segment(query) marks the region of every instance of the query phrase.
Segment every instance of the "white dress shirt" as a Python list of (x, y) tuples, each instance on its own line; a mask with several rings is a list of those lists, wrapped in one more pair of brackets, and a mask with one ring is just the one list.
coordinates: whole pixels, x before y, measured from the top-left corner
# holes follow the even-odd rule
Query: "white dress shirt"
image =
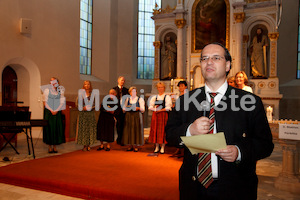
[(165, 93), (161, 95), (153, 95), (150, 101), (150, 103), (149, 110), (154, 111), (156, 111), (155, 102), (157, 100), (164, 100), (165, 97), (165, 107), (166, 111), (171, 111), (172, 104), (172, 100), (170, 96), (165, 94)]
[[(228, 86), (228, 84), (226, 80), (223, 85), (216, 91), (213, 91), (218, 94), (214, 97), (215, 106), (217, 106), (218, 105), (225, 94), (227, 90)], [(211, 160), (212, 174), (213, 178), (218, 178), (218, 159), (215, 153), (211, 153)], [(211, 100), (209, 93), (213, 92), (205, 83), (205, 86), (206, 98), (209, 103)], [(217, 131), (216, 120), (215, 118), (214, 125), (214, 129), (213, 131), (214, 135)], [(239, 148), (237, 146), (238, 150), (238, 156), (237, 160), (241, 160), (241, 156)], [(187, 128), (186, 136), (191, 136), (189, 129), (191, 125)]]
[[(136, 100), (139, 100), (140, 112), (143, 113), (144, 113), (145, 109), (145, 102), (143, 98), (140, 98), (137, 96), (133, 98), (132, 95), (129, 99), (129, 103), (128, 104), (128, 99), (125, 100), (127, 101), (125, 101), (123, 109), (127, 107), (130, 102), (130, 104), (134, 104), (138, 101)], [(121, 101), (121, 106), (122, 104), (122, 99)]]

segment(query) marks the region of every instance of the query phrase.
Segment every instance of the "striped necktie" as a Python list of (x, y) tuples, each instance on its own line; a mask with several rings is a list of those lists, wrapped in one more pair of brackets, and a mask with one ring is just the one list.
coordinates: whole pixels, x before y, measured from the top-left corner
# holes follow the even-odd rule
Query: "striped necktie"
[[(199, 153), (198, 162), (198, 175), (197, 173), (198, 181), (206, 188), (208, 188), (213, 181), (211, 163), (211, 154), (209, 153)], [(215, 118), (214, 105), (215, 107), (214, 97), (218, 94), (216, 93), (209, 93), (211, 100), (210, 108), (209, 119), (213, 121), (213, 122), (210, 126), (209, 130), (209, 134), (212, 134), (214, 129), (214, 122)]]

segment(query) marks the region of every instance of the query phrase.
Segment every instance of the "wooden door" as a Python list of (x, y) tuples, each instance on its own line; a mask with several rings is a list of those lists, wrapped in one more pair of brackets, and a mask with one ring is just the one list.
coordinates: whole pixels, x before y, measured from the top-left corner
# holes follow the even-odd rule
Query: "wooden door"
[(3, 70), (2, 77), (2, 106), (11, 106), (16, 105), (17, 101), (17, 76), (14, 70), (9, 66), (8, 66)]

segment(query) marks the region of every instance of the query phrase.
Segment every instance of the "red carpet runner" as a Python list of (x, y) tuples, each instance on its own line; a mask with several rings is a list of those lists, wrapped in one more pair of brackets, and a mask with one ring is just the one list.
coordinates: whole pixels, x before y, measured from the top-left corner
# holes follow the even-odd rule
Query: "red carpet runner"
[(166, 199), (174, 200), (179, 199), (178, 182), (178, 171), (182, 161), (172, 158), (167, 154), (156, 157), (148, 157), (149, 152), (126, 152), (123, 148), (122, 150), (100, 151), (94, 149), (90, 152), (86, 152), (78, 151), (61, 155), (27, 161), (6, 166), (0, 168), (0, 182), (41, 190), (82, 198), (87, 199), (133, 199), (145, 200), (156, 199)]

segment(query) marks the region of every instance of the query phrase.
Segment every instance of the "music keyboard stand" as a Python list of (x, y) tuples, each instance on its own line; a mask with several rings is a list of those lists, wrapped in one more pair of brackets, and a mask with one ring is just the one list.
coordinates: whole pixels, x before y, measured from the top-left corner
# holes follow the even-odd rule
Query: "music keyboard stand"
[[(31, 155), (29, 141), (31, 142), (31, 146), (33, 155), (34, 160), (35, 159), (35, 155), (32, 137), (32, 133), (31, 129), (32, 126), (30, 121), (24, 121), (10, 122), (6, 122), (0, 121), (0, 127), (1, 125), (0, 132), (0, 133), (6, 141), (5, 145), (0, 149), (0, 153), (7, 145), (8, 144), (14, 149), (17, 154), (19, 154), (19, 152), (17, 150), (11, 143), (12, 138), (14, 138), (17, 133), (23, 132), (27, 135), (26, 136), (28, 151), (28, 155)], [(11, 138), (10, 139), (6, 138), (4, 134), (2, 133), (11, 133), (13, 134)], [(20, 127), (18, 128), (11, 128), (12, 126), (16, 127)], [(32, 121), (34, 121), (33, 119)], [(29, 132), (28, 130), (29, 128)]]
[[(15, 133), (9, 132), (4, 132), (0, 131), (0, 133), (5, 141), (6, 142), (2, 147), (0, 150), (0, 153), (7, 145), (8, 144), (14, 149), (17, 154), (19, 154), (19, 153), (15, 147), (13, 147), (15, 146), (11, 144), (11, 140), (15, 138), (16, 134), (20, 132), (13, 132)], [(7, 139), (4, 133), (9, 133), (13, 134), (12, 137), (8, 138)]]

